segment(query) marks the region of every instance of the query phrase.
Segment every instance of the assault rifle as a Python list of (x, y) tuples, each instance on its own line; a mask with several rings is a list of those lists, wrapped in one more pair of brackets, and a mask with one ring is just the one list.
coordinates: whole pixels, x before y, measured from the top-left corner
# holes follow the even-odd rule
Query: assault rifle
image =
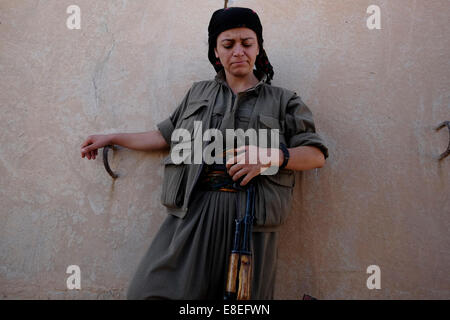
[(244, 217), (239, 218), (240, 207), (239, 202), (240, 193), (238, 192), (237, 210), (236, 210), (238, 217), (235, 221), (235, 234), (233, 247), (229, 258), (229, 262), (226, 287), (224, 296), (224, 300), (249, 300), (251, 293), (252, 269), (252, 261), (251, 246), (252, 230), (255, 207), (254, 203), (255, 197), (254, 183), (250, 182), (245, 186), (240, 186), (239, 182), (236, 182), (234, 186), (238, 189), (245, 190), (246, 192), (246, 209)]

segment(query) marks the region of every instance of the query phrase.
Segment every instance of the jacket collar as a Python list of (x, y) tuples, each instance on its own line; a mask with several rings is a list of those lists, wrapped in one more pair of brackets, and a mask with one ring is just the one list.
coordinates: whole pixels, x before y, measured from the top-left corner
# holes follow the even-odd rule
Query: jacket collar
[[(254, 68), (253, 72), (256, 77), (260, 80), (255, 86), (248, 89), (243, 92), (248, 92), (253, 91), (258, 92), (258, 91), (263, 84), (266, 83), (267, 79), (267, 75), (265, 73), (255, 69)], [(215, 77), (215, 81), (229, 88), (228, 84), (226, 81), (225, 71), (222, 67), (222, 69), (218, 71)]]

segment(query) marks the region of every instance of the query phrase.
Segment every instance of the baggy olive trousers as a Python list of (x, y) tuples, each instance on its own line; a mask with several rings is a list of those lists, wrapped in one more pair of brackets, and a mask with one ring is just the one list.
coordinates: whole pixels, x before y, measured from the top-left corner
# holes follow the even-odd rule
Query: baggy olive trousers
[[(219, 191), (196, 191), (193, 195), (192, 202), (184, 219), (168, 215), (153, 240), (149, 248), (142, 259), (128, 288), (127, 299), (196, 299), (219, 300), (223, 299), (227, 276), (229, 255), (233, 244), (236, 213), (236, 193)], [(253, 265), (251, 299), (259, 299), (264, 300), (273, 299), (276, 270), (278, 232), (252, 232), (252, 251)]]

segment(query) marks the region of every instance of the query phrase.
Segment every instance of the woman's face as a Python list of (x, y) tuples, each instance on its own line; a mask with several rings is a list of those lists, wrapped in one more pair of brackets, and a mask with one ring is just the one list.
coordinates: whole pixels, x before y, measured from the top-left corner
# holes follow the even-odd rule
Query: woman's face
[(235, 28), (224, 31), (217, 38), (216, 48), (214, 49), (216, 57), (219, 58), (226, 71), (236, 76), (242, 76), (252, 72), (257, 56), (259, 53), (259, 47), (256, 34), (252, 29), (240, 27), (242, 28)]

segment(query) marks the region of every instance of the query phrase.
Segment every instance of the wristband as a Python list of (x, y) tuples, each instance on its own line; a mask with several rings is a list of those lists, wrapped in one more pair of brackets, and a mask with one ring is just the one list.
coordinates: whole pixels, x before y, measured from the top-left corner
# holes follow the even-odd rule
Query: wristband
[(283, 169), (287, 164), (289, 160), (290, 154), (289, 156), (289, 152), (285, 144), (284, 143), (280, 143), (280, 148), (282, 151), (284, 155), (284, 160), (279, 169)]

